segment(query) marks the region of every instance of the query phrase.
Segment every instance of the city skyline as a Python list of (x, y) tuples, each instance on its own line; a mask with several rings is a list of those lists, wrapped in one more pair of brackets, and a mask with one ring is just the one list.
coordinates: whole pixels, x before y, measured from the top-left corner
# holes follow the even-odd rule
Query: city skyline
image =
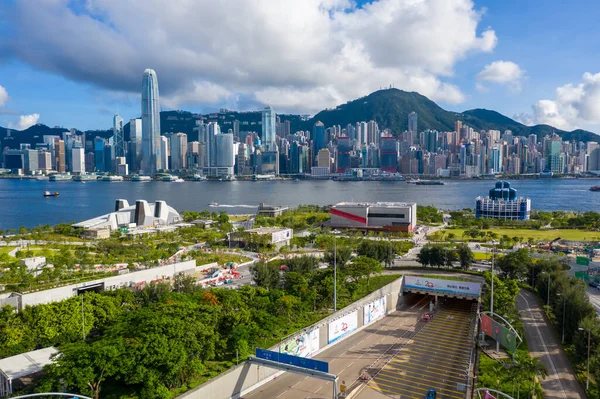
[[(282, 113), (313, 113), (388, 86), (421, 93), (453, 111), (482, 107), (495, 110), (528, 124), (544, 122), (568, 130), (579, 127), (598, 132), (599, 120), (595, 95), (600, 77), (597, 73), (598, 56), (584, 45), (597, 29), (585, 1), (571, 2), (566, 10), (556, 1), (546, 2), (542, 8), (510, 1), (487, 4), (462, 0), (413, 2), (398, 0), (349, 3), (291, 2), (274, 10), (266, 1), (250, 8), (244, 3), (235, 9), (256, 29), (256, 38), (244, 41), (245, 23), (219, 27), (226, 42), (207, 36), (175, 18), (180, 15), (205, 14), (206, 24), (219, 24), (223, 14), (220, 5), (197, 2), (187, 8), (141, 7), (134, 1), (119, 8), (108, 3), (60, 2), (41, 3), (25, 0), (7, 2), (0, 7), (8, 22), (0, 27), (0, 56), (5, 61), (0, 67), (0, 126), (19, 129), (38, 122), (87, 130), (107, 127), (106, 116), (118, 113), (126, 120), (139, 117), (139, 71), (151, 66), (160, 74), (164, 109), (189, 109), (194, 112), (206, 112), (223, 107), (242, 110), (260, 109), (269, 104)], [(162, 20), (169, 48), (152, 37), (136, 34), (138, 23), (152, 30), (152, 21)], [(129, 54), (107, 68), (96, 68), (117, 49)], [(253, 24), (254, 18), (277, 21), (284, 15), (294, 15), (294, 24)], [(52, 41), (42, 32), (58, 23), (63, 28)], [(90, 41), (96, 52), (66, 52), (66, 46), (78, 49)], [(397, 27), (404, 27), (401, 41), (393, 33)], [(237, 44), (234, 52), (223, 51), (232, 42)], [(197, 37), (195, 44), (180, 38)], [(44, 49), (35, 55), (26, 48)], [(578, 24), (570, 23), (572, 15), (577, 15)], [(308, 45), (295, 51), (299, 41)], [(331, 59), (340, 67), (330, 68)], [(561, 25), (560, 33), (551, 27)], [(216, 52), (208, 55), (207, 47)], [(286, 55), (298, 53), (299, 58)], [(430, 26), (424, 31), (419, 26)]]

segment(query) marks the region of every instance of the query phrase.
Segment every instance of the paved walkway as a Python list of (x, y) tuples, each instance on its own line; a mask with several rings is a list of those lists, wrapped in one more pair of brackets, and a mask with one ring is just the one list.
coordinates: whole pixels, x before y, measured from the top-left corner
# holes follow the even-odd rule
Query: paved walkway
[(586, 398), (583, 388), (577, 380), (569, 362), (560, 345), (560, 340), (543, 312), (537, 297), (529, 291), (522, 290), (517, 297), (516, 306), (524, 325), (526, 338), (531, 356), (540, 358), (541, 362), (546, 366), (549, 376), (540, 382), (544, 390), (546, 399), (568, 399), (573, 398), (582, 399)]

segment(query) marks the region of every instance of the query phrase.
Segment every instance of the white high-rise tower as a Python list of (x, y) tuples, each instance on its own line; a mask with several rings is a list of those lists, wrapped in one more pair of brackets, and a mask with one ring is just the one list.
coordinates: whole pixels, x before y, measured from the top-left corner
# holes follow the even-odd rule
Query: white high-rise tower
[(142, 93), (142, 167), (143, 173), (151, 175), (155, 174), (158, 170), (163, 168), (161, 155), (160, 122), (160, 111), (159, 90), (156, 72), (152, 69), (146, 69), (143, 76)]

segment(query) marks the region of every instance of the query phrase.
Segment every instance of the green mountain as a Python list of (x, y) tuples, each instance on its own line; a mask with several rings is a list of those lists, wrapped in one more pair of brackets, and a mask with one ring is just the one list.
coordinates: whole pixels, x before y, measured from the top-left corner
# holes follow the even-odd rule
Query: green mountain
[(418, 127), (420, 131), (428, 129), (443, 131), (454, 131), (454, 122), (459, 120), (477, 130), (488, 130), (493, 129), (503, 131), (508, 129), (517, 135), (537, 134), (538, 138), (557, 132), (564, 140), (589, 141), (599, 141), (600, 137), (592, 132), (585, 131), (580, 129), (568, 132), (546, 125), (526, 126), (495, 111), (483, 109), (474, 109), (458, 113), (444, 110), (432, 101), (416, 92), (408, 92), (396, 89), (386, 89), (377, 91), (365, 97), (348, 102), (335, 108), (321, 111), (307, 123), (311, 126), (317, 121), (323, 122), (325, 126), (353, 124), (362, 121), (375, 120), (381, 129), (388, 128), (396, 135), (408, 129), (408, 114), (413, 111), (418, 114)]
[[(493, 129), (502, 131), (509, 129), (516, 135), (526, 136), (534, 134), (541, 138), (555, 132), (565, 140), (588, 141), (600, 141), (600, 136), (588, 131), (579, 129), (569, 132), (556, 129), (548, 125), (526, 126), (495, 111), (483, 109), (474, 109), (458, 113), (444, 110), (426, 97), (415, 92), (407, 92), (396, 89), (377, 90), (369, 95), (320, 112), (309, 120), (299, 115), (278, 115), (281, 121), (289, 120), (291, 133), (300, 130), (312, 130), (312, 126), (318, 121), (324, 122), (325, 126), (354, 124), (363, 121), (375, 120), (381, 129), (388, 128), (397, 136), (408, 128), (408, 113), (415, 111), (418, 115), (418, 130), (434, 129), (440, 131), (453, 131), (455, 121), (459, 120), (479, 131)], [(209, 114), (196, 114), (186, 111), (161, 111), (161, 130), (163, 134), (182, 132), (188, 134), (188, 141), (198, 140), (197, 133), (193, 131), (197, 121), (201, 120), (205, 122), (214, 121), (218, 122), (223, 132), (233, 129), (234, 120), (238, 120), (240, 124), (240, 131), (250, 131), (261, 132), (261, 111), (241, 112), (225, 110)], [(11, 130), (11, 135), (7, 136), (7, 129), (0, 127), (0, 147), (19, 148), (19, 143), (29, 143), (33, 145), (42, 141), (42, 135), (59, 135), (68, 129), (60, 128), (51, 128), (40, 123), (22, 131)], [(97, 136), (109, 138), (112, 134), (112, 129), (102, 130), (86, 131), (86, 140), (90, 140)], [(129, 139), (129, 122), (124, 127), (126, 141)]]

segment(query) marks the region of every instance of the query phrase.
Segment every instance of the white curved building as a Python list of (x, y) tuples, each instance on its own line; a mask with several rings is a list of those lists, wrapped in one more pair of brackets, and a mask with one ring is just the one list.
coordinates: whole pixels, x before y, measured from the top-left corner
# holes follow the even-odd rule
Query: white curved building
[(142, 160), (142, 169), (144, 174), (153, 175), (160, 169), (167, 167), (161, 164), (160, 118), (160, 111), (159, 90), (156, 72), (152, 69), (146, 69), (143, 76), (142, 91), (142, 151), (143, 155)]

